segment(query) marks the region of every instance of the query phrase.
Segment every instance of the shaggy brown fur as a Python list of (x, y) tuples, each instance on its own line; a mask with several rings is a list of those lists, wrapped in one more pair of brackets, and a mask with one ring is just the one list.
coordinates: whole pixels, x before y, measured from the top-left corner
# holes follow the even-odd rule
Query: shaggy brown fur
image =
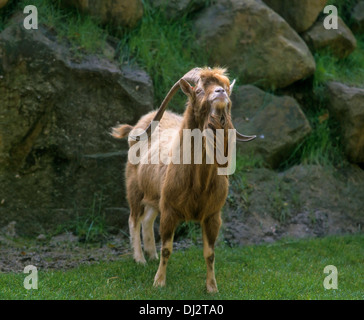
[[(160, 212), (160, 232), (162, 243), (160, 263), (154, 282), (154, 286), (164, 286), (166, 279), (166, 269), (168, 260), (172, 252), (174, 231), (180, 222), (192, 220), (200, 222), (202, 226), (204, 246), (204, 255), (207, 267), (207, 277), (206, 284), (208, 292), (217, 292), (217, 287), (214, 272), (214, 246), (221, 223), (221, 209), (225, 202), (228, 191), (228, 178), (217, 174), (218, 164), (206, 164), (206, 156), (203, 156), (202, 164), (182, 164), (183, 150), (183, 129), (191, 129), (199, 128), (202, 132), (205, 128), (226, 130), (225, 141), (227, 137), (227, 130), (233, 128), (230, 115), (231, 108), (230, 91), (230, 82), (224, 69), (218, 68), (210, 69), (206, 68), (201, 70), (200, 79), (194, 88), (185, 81), (180, 81), (181, 90), (189, 97), (183, 117), (170, 112), (165, 112), (159, 124), (160, 141), (158, 146), (149, 139), (149, 146), (148, 153), (140, 156), (150, 159), (153, 154), (158, 153), (162, 156), (168, 155), (176, 148), (180, 148), (180, 154), (181, 164), (170, 163), (167, 165), (162, 163), (156, 164), (140, 164), (134, 165), (128, 162), (126, 169), (126, 178), (127, 198), (131, 209), (129, 221), (132, 245), (134, 249), (134, 260), (144, 263), (145, 259), (141, 248), (140, 231), (141, 223), (143, 228), (144, 251), (152, 258), (158, 258), (156, 251), (153, 230), (153, 221)], [(128, 125), (121, 125), (113, 129), (112, 135), (117, 138), (124, 138), (134, 129), (138, 128), (145, 129), (155, 116), (156, 112), (151, 112), (141, 118), (134, 128)], [(171, 128), (175, 129), (174, 135), (168, 132)], [(130, 146), (135, 145), (136, 141), (129, 141)], [(193, 160), (193, 142), (192, 145), (192, 155)]]

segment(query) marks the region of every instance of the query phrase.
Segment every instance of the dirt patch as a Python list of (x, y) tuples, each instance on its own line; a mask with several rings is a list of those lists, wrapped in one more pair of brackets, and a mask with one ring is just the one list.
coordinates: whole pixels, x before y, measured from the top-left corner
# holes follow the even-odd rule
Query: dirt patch
[(5, 236), (0, 236), (0, 272), (23, 272), (25, 265), (34, 265), (40, 270), (59, 269), (64, 270), (76, 267), (82, 264), (90, 264), (101, 261), (114, 261), (125, 255), (131, 254), (125, 236), (113, 236), (108, 239), (102, 244), (88, 244), (80, 243), (77, 237), (70, 233), (66, 233), (55, 236), (49, 240), (38, 239), (26, 240), (17, 238), (11, 239)]

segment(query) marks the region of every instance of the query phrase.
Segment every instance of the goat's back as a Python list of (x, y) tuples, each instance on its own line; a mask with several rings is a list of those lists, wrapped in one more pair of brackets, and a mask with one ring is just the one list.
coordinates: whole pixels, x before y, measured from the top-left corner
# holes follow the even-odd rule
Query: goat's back
[[(140, 156), (138, 164), (131, 165), (130, 160), (136, 150), (131, 148), (129, 150), (129, 162), (126, 171), (127, 180), (131, 185), (138, 186), (140, 191), (144, 196), (143, 203), (151, 205), (157, 209), (160, 196), (161, 188), (165, 175), (167, 167), (166, 161), (171, 153), (174, 141), (179, 142), (176, 137), (179, 133), (183, 119), (183, 117), (172, 112), (166, 111), (161, 120), (155, 129), (148, 143), (148, 151), (140, 147)], [(153, 111), (143, 116), (136, 124), (133, 129), (145, 130), (153, 119), (157, 111)], [(137, 147), (134, 141), (129, 141), (129, 147)], [(159, 154), (159, 158), (154, 157)]]

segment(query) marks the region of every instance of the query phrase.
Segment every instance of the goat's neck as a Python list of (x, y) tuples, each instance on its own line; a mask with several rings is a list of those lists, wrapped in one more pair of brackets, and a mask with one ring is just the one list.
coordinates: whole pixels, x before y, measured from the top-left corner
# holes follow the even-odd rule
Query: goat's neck
[[(202, 148), (202, 164), (193, 164), (194, 160), (194, 147), (194, 143), (195, 142), (191, 141), (191, 146), (192, 150), (186, 150), (186, 152), (191, 152), (191, 159), (192, 165), (185, 166), (185, 170), (190, 170), (189, 175), (192, 180), (193, 187), (202, 191), (206, 191), (212, 181), (216, 178), (217, 174), (217, 169), (218, 167), (216, 163), (212, 164), (206, 164), (206, 147), (204, 142)], [(187, 129), (191, 130), (198, 129), (203, 131), (203, 121), (197, 121), (193, 110), (190, 105), (186, 110), (184, 116), (182, 125), (180, 131), (180, 149), (183, 153), (183, 129)], [(183, 154), (180, 156), (183, 157)]]

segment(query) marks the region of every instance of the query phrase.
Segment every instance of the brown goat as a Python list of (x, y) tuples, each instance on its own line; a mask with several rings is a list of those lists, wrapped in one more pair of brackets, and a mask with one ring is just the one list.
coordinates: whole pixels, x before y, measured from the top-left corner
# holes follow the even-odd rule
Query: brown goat
[[(146, 140), (148, 148), (143, 154), (143, 147), (138, 152), (140, 163), (133, 164), (129, 159), (126, 169), (126, 181), (127, 197), (130, 207), (129, 225), (132, 245), (134, 252), (134, 259), (138, 262), (145, 263), (140, 236), (140, 227), (142, 227), (144, 250), (151, 259), (158, 259), (155, 243), (153, 227), (155, 219), (160, 211), (160, 234), (162, 242), (160, 264), (154, 279), (154, 286), (164, 286), (166, 281), (166, 269), (168, 260), (172, 252), (174, 232), (178, 224), (183, 221), (196, 221), (201, 223), (203, 235), (203, 253), (207, 267), (207, 277), (206, 286), (208, 292), (217, 292), (217, 287), (214, 271), (214, 247), (221, 224), (221, 209), (225, 202), (228, 192), (228, 175), (219, 175), (217, 169), (222, 166), (215, 161), (211, 164), (203, 154), (201, 163), (182, 164), (183, 153), (189, 152), (194, 155), (195, 144), (187, 151), (184, 136), (184, 129), (197, 129), (201, 130), (210, 129), (215, 134), (218, 129), (224, 129), (224, 154), (226, 154), (226, 142), (228, 135), (228, 129), (234, 129), (230, 117), (231, 105), (230, 94), (233, 86), (226, 75), (226, 70), (221, 68), (197, 68), (192, 70), (179, 80), (173, 87), (158, 110), (143, 116), (135, 126), (123, 125), (113, 128), (112, 135), (117, 138), (123, 138), (129, 134), (130, 155), (133, 146), (140, 140)], [(183, 117), (171, 112), (165, 112), (168, 103), (179, 87), (189, 97)], [(177, 149), (181, 151), (178, 155), (181, 163), (150, 163), (151, 158), (157, 154), (164, 159), (168, 158)], [(153, 141), (153, 129), (151, 125), (153, 120), (159, 122), (158, 128), (159, 138), (158, 142)], [(250, 141), (256, 136), (244, 136), (236, 131), (236, 140), (241, 141)], [(137, 131), (143, 129), (143, 134), (131, 135)], [(201, 148), (206, 149), (206, 138)], [(194, 83), (194, 88), (187, 81)]]

